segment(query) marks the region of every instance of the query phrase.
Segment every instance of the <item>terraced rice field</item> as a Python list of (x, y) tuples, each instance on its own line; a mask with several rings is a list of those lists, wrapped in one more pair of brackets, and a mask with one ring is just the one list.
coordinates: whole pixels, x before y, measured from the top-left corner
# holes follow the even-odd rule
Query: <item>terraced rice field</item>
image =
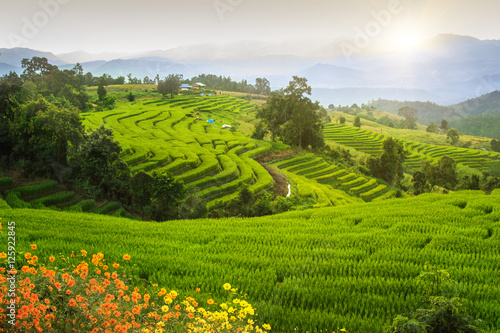
[[(424, 194), (414, 198), (385, 200), (381, 202), (290, 212), (275, 216), (241, 219), (207, 219), (191, 221), (171, 221), (167, 223), (139, 222), (120, 218), (81, 213), (5, 208), (0, 198), (0, 216), (6, 227), (7, 221), (16, 221), (16, 249), (19, 262), (23, 262), (24, 252), (34, 253), (41, 258), (85, 250), (92, 254), (102, 252), (108, 263), (119, 261), (126, 252), (133, 259), (126, 265), (140, 278), (183, 293), (192, 291), (199, 286), (209, 299), (224, 300), (223, 283), (229, 283), (248, 295), (248, 301), (256, 307), (259, 323), (269, 323), (275, 333), (306, 332), (331, 332), (344, 327), (350, 332), (381, 333), (397, 314), (406, 313), (421, 305), (422, 297), (429, 297), (425, 283), (416, 281), (420, 273), (432, 269), (446, 269), (452, 276), (458, 294), (465, 299), (471, 315), (484, 321), (490, 326), (489, 333), (500, 332), (499, 264), (500, 256), (500, 190), (496, 189), (490, 196), (478, 191), (456, 192), (448, 195)], [(7, 232), (3, 231), (0, 237), (7, 245)], [(30, 243), (38, 246), (36, 252), (30, 248)]]
[(276, 162), (273, 165), (280, 169), (291, 180), (296, 184), (297, 192), (298, 196), (316, 198), (317, 202), (313, 207), (322, 207), (335, 206), (357, 202), (379, 200), (386, 199), (391, 197), (396, 193), (385, 185), (379, 183), (376, 179), (372, 179), (349, 171), (338, 165), (326, 162), (322, 157), (317, 157), (313, 154), (305, 154), (285, 160)]
[[(397, 139), (407, 150), (409, 154), (406, 159), (406, 164), (412, 168), (419, 168), (421, 163), (425, 158), (435, 164), (442, 156), (447, 155), (453, 158), (458, 163), (473, 168), (488, 168), (489, 164), (500, 161), (500, 155), (499, 153), (447, 146), (439, 146)], [(324, 131), (325, 139), (334, 141), (346, 146), (354, 148), (359, 151), (372, 155), (379, 155), (382, 151), (383, 143), (388, 137), (386, 135), (363, 129), (343, 125), (327, 124)]]
[[(133, 172), (141, 170), (148, 172), (154, 170), (171, 172), (188, 186), (195, 186), (199, 188), (201, 197), (207, 202), (208, 209), (213, 209), (234, 198), (242, 184), (247, 184), (253, 193), (270, 188), (275, 182), (264, 168), (252, 158), (271, 150), (271, 144), (249, 138), (238, 132), (223, 129), (222, 125), (229, 124), (240, 114), (251, 110), (256, 106), (239, 98), (223, 96), (208, 97), (187, 97), (165, 100), (161, 99), (144, 102), (122, 104), (112, 111), (83, 114), (85, 125), (92, 130), (103, 124), (114, 131), (115, 138), (123, 147), (122, 159), (131, 167)], [(201, 114), (202, 120), (196, 119), (197, 112)], [(214, 119), (215, 123), (208, 123), (207, 119)]]
[(84, 212), (137, 219), (141, 219), (131, 214), (124, 209), (120, 203), (116, 202), (96, 202), (95, 200), (82, 197), (72, 191), (68, 191), (56, 181), (52, 180), (46, 180), (27, 185), (19, 185), (14, 183), (10, 177), (2, 177), (0, 180), (0, 193), (4, 198), (9, 207), (18, 208), (50, 209), (55, 210), (79, 212)]

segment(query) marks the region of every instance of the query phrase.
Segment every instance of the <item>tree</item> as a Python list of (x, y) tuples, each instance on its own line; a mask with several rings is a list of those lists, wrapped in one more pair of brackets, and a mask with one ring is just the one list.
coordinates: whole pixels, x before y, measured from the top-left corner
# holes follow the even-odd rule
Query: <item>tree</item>
[(444, 119), (441, 121), (441, 128), (445, 130), (449, 129), (448, 128), (448, 121)]
[(127, 96), (128, 101), (130, 102), (134, 102), (135, 100), (135, 96), (131, 91)]
[(422, 171), (416, 171), (413, 175), (412, 181), (413, 183), (414, 190), (414, 194), (417, 195), (424, 193), (426, 190), (427, 181), (426, 176)]
[(467, 175), (464, 176), (462, 182), (461, 186), (460, 184), (460, 189), (469, 190), (480, 190), (480, 179), (478, 175), (474, 174), (470, 177)]
[(492, 139), (490, 143), (491, 149), (496, 152), (500, 152), (500, 141), (493, 139)]
[(356, 127), (360, 128), (361, 126), (361, 121), (359, 116), (356, 116), (354, 119), (354, 121), (353, 126)]
[(181, 84), (181, 80), (183, 79), (183, 75), (181, 74), (173, 75), (175, 74), (171, 74), (163, 80), (160, 80), (158, 84), (158, 93), (162, 94), (164, 98), (166, 94), (170, 94), (172, 99), (174, 94), (178, 92), (179, 89)]
[(339, 119), (339, 123), (341, 124), (345, 124), (346, 122), (346, 118), (344, 116), (340, 116)]
[(258, 94), (265, 95), (269, 95), (270, 91), (271, 93), (270, 85), (270, 81), (265, 78), (256, 78), (255, 88), (256, 88)]
[(318, 102), (313, 103), (309, 98), (303, 95), (311, 95), (311, 87), (307, 85), (307, 79), (294, 76), (287, 88), (271, 92), (268, 97), (266, 105), (259, 110), (257, 114), (257, 118), (262, 119), (270, 132), (272, 140), (279, 139), (284, 143), (293, 146), (305, 148), (310, 146), (314, 149), (324, 147), (323, 128), (319, 112), (321, 107)]
[(76, 146), (80, 141), (84, 132), (78, 110), (74, 108), (65, 108), (52, 104), (40, 95), (36, 100), (26, 102), (15, 110), (16, 115), (10, 123), (10, 133), (15, 140), (15, 143), (12, 149), (12, 158), (20, 163), (25, 173), (45, 176), (52, 171), (51, 166), (54, 161), (66, 163), (68, 144), (69, 141)]
[(21, 65), (24, 70), (21, 76), (21, 78), (25, 81), (29, 80), (38, 83), (39, 79), (53, 71), (55, 69), (57, 69), (57, 66), (50, 64), (46, 58), (42, 57), (34, 57), (31, 59), (24, 58), (21, 62)]
[(431, 123), (426, 129), (426, 131), (431, 133), (435, 133), (439, 132), (439, 126), (437, 124)]
[(460, 136), (459, 132), (455, 129), (454, 128), (450, 128), (447, 132), (447, 138), (452, 140), (451, 141), (452, 145), (455, 145), (458, 141)]
[(439, 159), (437, 164), (431, 165), (430, 160), (425, 160), (422, 165), (421, 170), (426, 176), (427, 179), (431, 186), (440, 186), (452, 190), (454, 189), (458, 182), (456, 167), (456, 163), (454, 159), (446, 155), (444, 155)]
[(403, 146), (399, 143), (390, 137), (383, 142), (383, 151), (379, 158), (371, 157), (367, 160), (367, 165), (373, 176), (385, 180), (387, 183), (392, 184), (396, 182), (403, 177), (403, 165), (405, 158), (405, 154)]
[(97, 92), (99, 100), (100, 101), (102, 102), (105, 98), (107, 94), (107, 92), (103, 85), (101, 83), (98, 87)]
[(416, 126), (416, 122), (418, 119), (417, 115), (418, 111), (415, 109), (411, 107), (405, 106), (407, 107), (400, 108), (398, 111), (398, 115), (405, 118), (405, 124), (407, 129), (414, 129)]
[(268, 132), (265, 128), (264, 124), (261, 122), (260, 122), (256, 125), (251, 137), (254, 139), (263, 140), (265, 136)]
[(128, 181), (130, 176), (130, 171), (127, 166), (121, 159), (119, 155), (122, 149), (119, 143), (113, 140), (113, 131), (102, 126), (85, 136), (83, 142), (77, 146), (70, 156), (70, 165), (72, 168), (72, 177), (77, 187), (89, 193), (98, 198), (102, 198), (110, 196), (121, 191)]

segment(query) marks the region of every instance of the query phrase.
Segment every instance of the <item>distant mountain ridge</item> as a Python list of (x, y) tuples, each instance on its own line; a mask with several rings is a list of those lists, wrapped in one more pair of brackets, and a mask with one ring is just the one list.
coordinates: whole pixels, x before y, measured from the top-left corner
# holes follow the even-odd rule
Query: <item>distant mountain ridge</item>
[(148, 51), (133, 54), (107, 53), (95, 54), (79, 51), (56, 55), (52, 53), (21, 48), (11, 49), (0, 49), (0, 64), (0, 76), (18, 68), (22, 59), (37, 56), (46, 57), (50, 62), (63, 68), (71, 68), (77, 62), (81, 63), (85, 72), (89, 71), (96, 75), (125, 76), (129, 73), (138, 78), (183, 74), (186, 78), (205, 73), (228, 76), (237, 81), (244, 79), (251, 83), (259, 76), (270, 79), (272, 90), (286, 86), (294, 74), (306, 77), (313, 90), (313, 99), (318, 99), (321, 104), (349, 105), (355, 103), (366, 103), (374, 99), (430, 101), (442, 105), (451, 105), (495, 91), (500, 89), (500, 40), (480, 40), (469, 36), (438, 35), (410, 54), (401, 54), (395, 51), (382, 53), (367, 48), (351, 58), (344, 56), (341, 51), (341, 41), (330, 42), (311, 40), (273, 42), (245, 41), (225, 44), (206, 44), (180, 47), (164, 50)]
[(399, 101), (379, 99), (371, 102), (370, 104), (382, 110), (395, 114), (397, 114), (399, 109), (405, 106), (414, 107), (418, 112), (419, 122), (427, 125), (433, 122), (439, 124), (443, 118), (449, 121), (461, 120), (459, 119), (481, 115), (500, 115), (500, 91), (495, 91), (476, 98), (470, 99), (460, 103), (449, 106), (442, 106), (432, 102), (408, 101)]

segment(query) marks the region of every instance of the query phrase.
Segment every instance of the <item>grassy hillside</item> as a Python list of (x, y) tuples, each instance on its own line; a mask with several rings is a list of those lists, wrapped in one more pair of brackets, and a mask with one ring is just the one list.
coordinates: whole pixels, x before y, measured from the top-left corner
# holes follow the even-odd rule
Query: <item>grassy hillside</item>
[[(457, 163), (474, 168), (486, 170), (493, 163), (498, 163), (500, 160), (500, 154), (498, 153), (474, 149), (459, 148), (446, 143), (440, 145), (440, 141), (445, 140), (445, 135), (414, 130), (397, 130), (365, 120), (363, 119), (361, 128), (345, 125), (330, 124), (326, 125), (324, 131), (325, 135), (325, 139), (350, 147), (367, 154), (374, 155), (379, 155), (382, 151), (382, 143), (391, 135), (403, 143), (410, 155), (406, 158), (406, 163), (409, 167), (418, 168), (422, 160), (427, 159), (434, 163), (442, 156), (447, 155), (455, 159)], [(426, 141), (434, 142), (434, 144), (422, 143)], [(429, 140), (423, 140), (419, 137), (425, 137)]]
[[(223, 125), (237, 126), (235, 120), (237, 116), (242, 118), (255, 108), (255, 104), (238, 98), (225, 96), (188, 96), (172, 99), (152, 99), (131, 103), (119, 103), (115, 109), (110, 111), (83, 114), (84, 124), (91, 130), (103, 125), (114, 130), (115, 140), (119, 141), (124, 150), (121, 157), (131, 168), (132, 172), (143, 170), (148, 172), (154, 170), (170, 172), (187, 185), (199, 187), (202, 198), (207, 201), (209, 209), (214, 208), (235, 197), (237, 191), (242, 184), (249, 184), (251, 192), (258, 192), (273, 186), (273, 179), (252, 157), (267, 152), (272, 148), (272, 144), (248, 138), (239, 132), (223, 128)], [(214, 123), (206, 122), (213, 118)]]
[[(316, 332), (345, 327), (351, 332), (381, 332), (396, 314), (405, 312), (418, 304), (424, 294), (424, 285), (416, 282), (416, 278), (426, 265), (448, 270), (457, 284), (460, 295), (467, 299), (471, 314), (487, 321), (492, 327), (491, 332), (500, 332), (500, 307), (498, 282), (500, 253), (500, 191), (496, 189), (490, 197), (480, 192), (459, 192), (448, 195), (429, 194), (410, 199), (388, 200), (381, 202), (296, 212), (262, 218), (178, 221), (162, 223), (139, 222), (120, 218), (88, 214), (24, 209), (4, 209), (0, 203), (0, 217), (5, 221), (16, 221), (17, 257), (29, 251), (29, 244), (37, 243), (39, 257), (85, 249), (91, 253), (102, 252), (111, 261), (129, 252), (139, 276), (177, 290), (192, 290), (201, 283), (206, 290), (220, 296), (220, 285), (227, 282), (248, 294), (250, 302), (255, 305), (262, 321), (270, 323), (274, 332)], [(5, 232), (0, 236), (4, 245), (8, 236)]]

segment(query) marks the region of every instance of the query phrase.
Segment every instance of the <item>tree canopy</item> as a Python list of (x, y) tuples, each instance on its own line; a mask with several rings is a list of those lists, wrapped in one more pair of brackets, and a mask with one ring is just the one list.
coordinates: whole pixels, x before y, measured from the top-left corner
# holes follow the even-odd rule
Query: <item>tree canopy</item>
[(294, 76), (287, 88), (271, 92), (268, 98), (265, 106), (258, 111), (257, 118), (261, 119), (271, 134), (273, 140), (277, 139), (292, 146), (306, 148), (310, 147), (314, 149), (324, 147), (323, 127), (321, 123), (320, 106), (318, 102), (312, 102), (309, 98), (303, 95), (311, 95), (311, 87), (307, 85), (307, 79)]
[(450, 128), (447, 132), (447, 138), (451, 140), (452, 145), (455, 145), (458, 141), (460, 137), (460, 136), (459, 132), (455, 129), (454, 128)]
[(367, 162), (368, 167), (374, 176), (384, 180), (390, 184), (393, 184), (403, 177), (403, 165), (405, 158), (405, 154), (404, 147), (398, 142), (390, 137), (383, 142), (383, 151), (379, 158), (370, 157)]
[(171, 74), (163, 80), (158, 81), (158, 93), (162, 94), (164, 96), (168, 94), (170, 94), (173, 99), (173, 95), (177, 93), (180, 87), (183, 76), (182, 74), (176, 74), (178, 75)]
[(417, 115), (418, 111), (412, 107), (406, 106), (401, 108), (398, 111), (398, 115), (404, 117), (406, 122), (406, 128), (409, 129), (415, 129), (416, 127), (416, 121), (418, 120), (418, 116)]

